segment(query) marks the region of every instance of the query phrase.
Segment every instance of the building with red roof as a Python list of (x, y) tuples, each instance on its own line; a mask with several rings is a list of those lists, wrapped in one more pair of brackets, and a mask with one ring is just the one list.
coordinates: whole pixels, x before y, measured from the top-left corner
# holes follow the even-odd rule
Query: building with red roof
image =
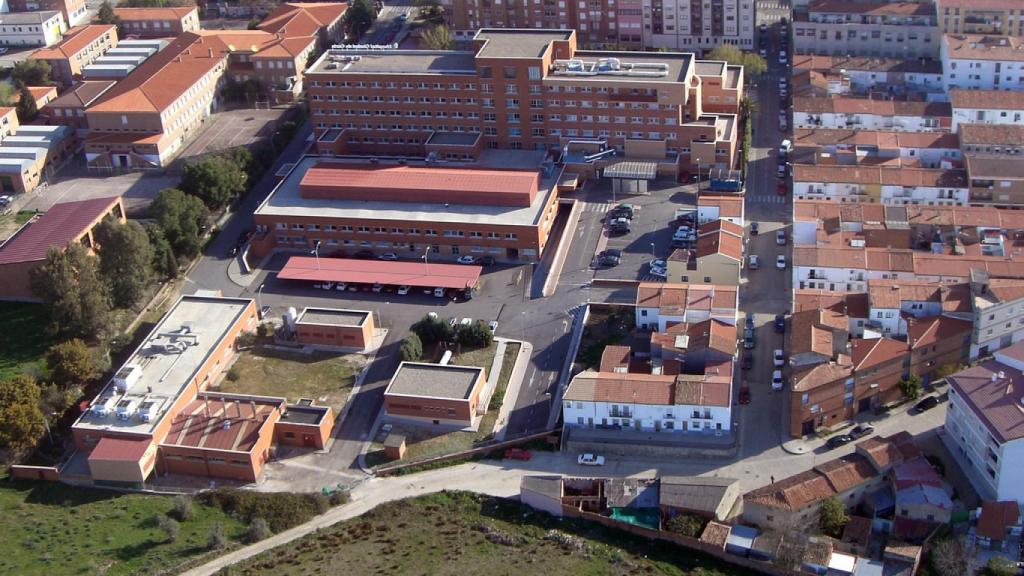
[[(419, 161), (365, 163), (346, 159), (311, 156), (302, 158), (255, 211), (256, 232), (250, 249), (256, 258), (280, 248), (313, 250), (319, 244), (319, 255), (350, 256), (360, 252), (393, 253), (398, 259), (419, 262), (419, 266), (402, 273), (399, 261), (376, 271), (395, 268), (405, 280), (392, 282), (370, 280), (384, 284), (417, 285), (416, 277), (439, 275), (444, 268), (431, 265), (468, 256), (504, 261), (538, 261), (544, 252), (558, 207), (557, 183), (562, 172), (541, 169), (542, 153), (521, 151), (485, 153), (479, 161), (471, 163), (450, 162), (440, 165)], [(360, 281), (355, 279), (320, 278), (331, 281)], [(350, 261), (349, 266), (367, 266)], [(423, 265), (425, 253), (429, 267)]]
[(41, 300), (31, 290), (29, 278), (30, 272), (43, 263), (50, 248), (62, 249), (72, 243), (80, 243), (90, 249), (94, 244), (92, 232), (103, 219), (109, 216), (123, 222), (126, 216), (120, 197), (102, 198), (56, 204), (46, 212), (30, 220), (9, 238), (0, 245), (0, 300), (33, 301)]
[(62, 41), (55, 46), (38, 50), (29, 57), (33, 60), (43, 60), (51, 65), (51, 78), (65, 87), (72, 84), (81, 76), (83, 68), (91, 64), (98, 58), (104, 55), (108, 50), (117, 46), (118, 41), (117, 28), (110, 24), (91, 24), (72, 28), (66, 32)]
[(124, 35), (147, 38), (166, 38), (175, 37), (187, 32), (197, 32), (200, 28), (200, 21), (197, 6), (189, 7), (163, 7), (141, 8), (115, 7), (114, 12), (121, 20)]

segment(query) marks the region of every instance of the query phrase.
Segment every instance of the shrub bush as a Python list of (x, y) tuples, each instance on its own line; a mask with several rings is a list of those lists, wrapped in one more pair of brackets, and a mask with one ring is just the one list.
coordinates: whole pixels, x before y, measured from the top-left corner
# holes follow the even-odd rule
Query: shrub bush
[(157, 517), (157, 523), (160, 530), (164, 532), (167, 538), (167, 542), (172, 543), (176, 541), (178, 536), (180, 524), (172, 518), (165, 515)]
[(218, 508), (248, 523), (259, 517), (266, 521), (273, 532), (277, 533), (307, 521), (315, 516), (324, 512), (331, 507), (331, 500), (323, 494), (262, 493), (240, 490), (231, 488), (225, 488), (202, 493), (197, 497), (200, 503)]
[(240, 372), (238, 368), (233, 366), (226, 372), (226, 379), (232, 382), (236, 382), (240, 377)]
[(179, 495), (174, 498), (172, 509), (166, 514), (170, 517), (180, 522), (184, 522), (190, 520), (193, 516), (193, 512), (191, 499), (187, 496)]
[(216, 523), (211, 528), (208, 535), (207, 545), (210, 550), (219, 550), (227, 547), (229, 542), (220, 523)]
[(250, 543), (254, 543), (272, 536), (272, 532), (266, 521), (262, 518), (257, 517), (252, 520), (248, 526), (246, 533), (246, 541)]

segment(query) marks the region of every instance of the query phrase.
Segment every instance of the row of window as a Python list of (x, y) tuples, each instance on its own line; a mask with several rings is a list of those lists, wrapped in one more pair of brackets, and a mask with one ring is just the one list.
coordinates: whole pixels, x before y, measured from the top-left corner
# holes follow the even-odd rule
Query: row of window
[[(325, 225), (292, 223), (289, 227), (288, 223), (275, 223), (275, 229), (281, 230), (323, 231), (330, 232), (405, 235), (436, 237), (439, 235), (436, 229), (405, 228), (374, 226)], [(455, 238), (480, 238), (514, 240), (518, 239), (517, 233), (507, 233), (471, 231), (467, 232), (460, 230), (441, 230), (441, 236)]]

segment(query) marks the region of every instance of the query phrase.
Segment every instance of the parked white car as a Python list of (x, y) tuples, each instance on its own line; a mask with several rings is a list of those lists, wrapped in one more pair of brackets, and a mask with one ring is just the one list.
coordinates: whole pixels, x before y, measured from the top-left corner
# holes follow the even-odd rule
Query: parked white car
[(774, 349), (774, 365), (777, 367), (781, 367), (785, 365), (784, 353), (782, 349)]
[(400, 295), (407, 295), (410, 291), (410, 286), (407, 285), (403, 285), (398, 288), (397, 293)]
[(772, 376), (772, 380), (771, 384), (772, 390), (777, 391), (781, 391), (783, 388), (783, 383), (782, 372), (779, 370), (774, 370)]
[(782, 270), (786, 269), (787, 264), (785, 255), (777, 255), (776, 266), (777, 270)]
[(750, 255), (748, 258), (748, 270), (758, 270), (760, 265), (760, 261), (758, 255)]
[(578, 464), (586, 466), (601, 466), (605, 464), (605, 459), (603, 456), (590, 453), (587, 453), (578, 455)]

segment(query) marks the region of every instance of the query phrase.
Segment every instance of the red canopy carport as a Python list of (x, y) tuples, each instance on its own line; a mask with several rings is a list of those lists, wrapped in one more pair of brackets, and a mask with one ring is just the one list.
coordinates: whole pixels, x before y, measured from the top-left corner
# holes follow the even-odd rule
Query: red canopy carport
[(292, 256), (277, 275), (279, 279), (319, 282), (335, 282), (392, 285), (399, 286), (405, 285), (419, 287), (455, 289), (475, 288), (479, 280), (481, 267), (476, 265), (460, 265), (433, 263), (326, 258), (320, 258), (304, 256)]

